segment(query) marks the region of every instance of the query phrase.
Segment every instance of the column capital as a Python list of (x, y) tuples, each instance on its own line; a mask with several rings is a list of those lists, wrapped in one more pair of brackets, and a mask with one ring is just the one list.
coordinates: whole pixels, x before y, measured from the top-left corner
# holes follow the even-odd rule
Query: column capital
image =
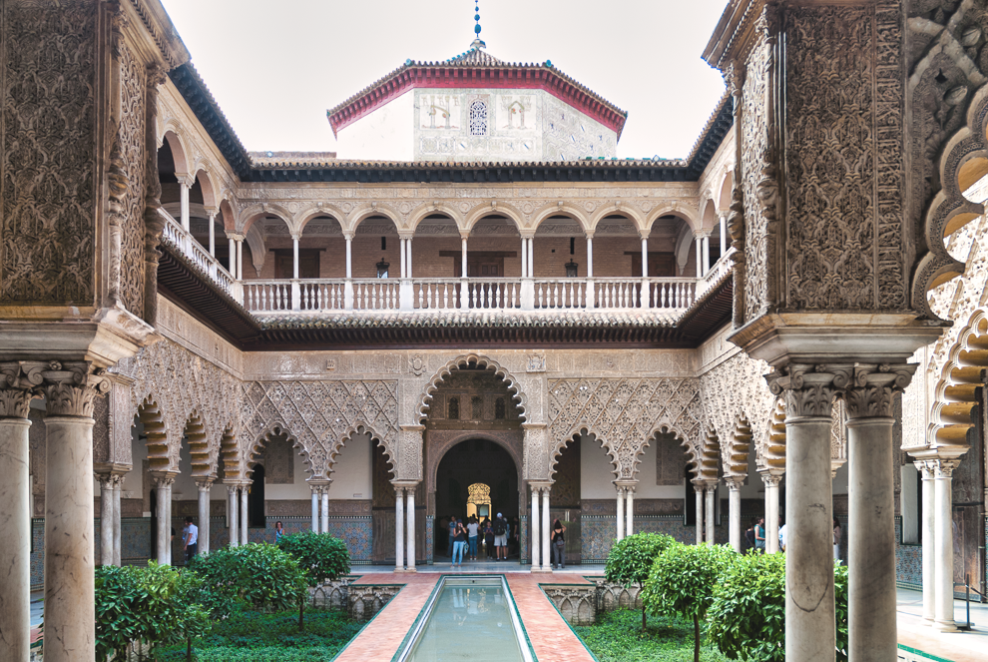
[(180, 174), (176, 173), (175, 175), (178, 182), (182, 187), (190, 188), (194, 185), (195, 181), (195, 176), (190, 174)]
[(348, 241), (352, 241), (355, 235), (355, 231), (343, 231), (342, 233), (345, 240)]
[(760, 471), (759, 474), (764, 484), (768, 487), (778, 487), (782, 480), (784, 473), (776, 470), (767, 470), (765, 471)]
[(215, 479), (207, 477), (205, 478), (198, 478), (195, 482), (197, 487), (200, 492), (205, 492), (211, 490), (213, 484)]
[(171, 472), (151, 472), (149, 475), (155, 488), (165, 488), (170, 487), (173, 485), (178, 474)]
[(937, 479), (951, 478), (953, 471), (960, 465), (960, 459), (938, 459), (932, 461), (934, 478)]
[(245, 235), (235, 233), (227, 232), (227, 238), (236, 242), (241, 242), (245, 239)]
[(932, 460), (915, 460), (913, 463), (921, 475), (921, 480), (928, 480), (932, 481), (934, 478), (934, 465)]
[(71, 416), (93, 418), (93, 402), (96, 395), (106, 395), (111, 390), (111, 381), (107, 379), (105, 369), (96, 367), (92, 362), (65, 362), (51, 361), (42, 372), (44, 379), (42, 389), (46, 398), (47, 412), (49, 416)]
[(212, 219), (216, 217), (219, 213), (219, 208), (206, 207), (204, 209), (209, 218)]
[(585, 231), (585, 238), (588, 240), (593, 240), (595, 232), (591, 230), (589, 231)]
[(725, 476), (724, 480), (729, 489), (729, 490), (736, 491), (741, 489), (744, 484), (746, 480), (746, 476), (740, 476), (732, 475), (730, 476)]
[(123, 479), (123, 475), (118, 473), (109, 473), (94, 472), (95, 479), (99, 482), (101, 490), (113, 489), (121, 485)]
[(529, 481), (530, 488), (534, 491), (540, 491), (551, 492), (552, 481)]
[(835, 364), (802, 364), (792, 363), (776, 369), (766, 376), (770, 390), (774, 395), (785, 395), (787, 410), (787, 417), (820, 417), (831, 418), (834, 397), (844, 390), (851, 382), (854, 364), (839, 365)]
[(461, 239), (461, 240), (465, 241), (469, 239), (470, 235), (471, 234), (469, 230), (460, 230), (459, 235)]
[(112, 476), (116, 476), (121, 478), (132, 469), (132, 465), (116, 463), (94, 463), (94, 473), (99, 481)]
[(918, 366), (917, 364), (855, 364), (853, 371), (853, 381), (844, 391), (849, 420), (868, 418), (891, 418), (893, 414), (893, 401), (895, 393), (901, 393), (910, 382)]
[(40, 362), (0, 362), (0, 418), (28, 419), (31, 400), (41, 397), (42, 393), (39, 387), (43, 380), (42, 370), (48, 365)]

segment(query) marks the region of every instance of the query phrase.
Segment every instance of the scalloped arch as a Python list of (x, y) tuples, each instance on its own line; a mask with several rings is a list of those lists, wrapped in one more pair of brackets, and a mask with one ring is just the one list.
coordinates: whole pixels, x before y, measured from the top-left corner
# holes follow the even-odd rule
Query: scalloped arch
[(375, 443), (382, 448), (392, 476), (397, 476), (398, 466), (398, 460), (395, 449), (385, 441), (386, 437), (382, 435), (371, 425), (359, 419), (355, 424), (348, 427), (341, 439), (334, 441), (328, 453), (327, 464), (325, 474), (327, 478), (331, 478), (337, 458), (347, 442), (351, 440), (354, 436), (367, 434), (371, 439), (372, 443)]
[(493, 359), (477, 354), (470, 354), (462, 355), (448, 362), (434, 374), (427, 384), (419, 401), (416, 411), (418, 420), (421, 421), (427, 418), (433, 397), (443, 380), (453, 371), (463, 365), (475, 363), (479, 366), (487, 366), (494, 369), (495, 376), (506, 382), (509, 392), (513, 393), (513, 397), (521, 413), (520, 417), (524, 423), (528, 421), (527, 397), (522, 390), (518, 381), (510, 372)]
[(274, 423), (254, 439), (249, 448), (245, 452), (243, 465), (244, 477), (248, 477), (252, 474), (253, 468), (259, 459), (260, 451), (276, 436), (286, 436), (287, 440), (303, 459), (305, 470), (311, 477), (313, 473), (309, 452), (294, 434), (285, 426), (280, 423)]
[(980, 306), (970, 317), (959, 333), (938, 376), (934, 391), (934, 399), (930, 426), (928, 432), (927, 443), (931, 445), (970, 445), (970, 436), (976, 428), (972, 416), (980, 400), (977, 391), (984, 386), (980, 375), (988, 368), (988, 309)]
[(596, 433), (586, 425), (578, 425), (570, 435), (564, 437), (554, 445), (552, 452), (550, 454), (550, 463), (549, 476), (551, 480), (556, 471), (555, 467), (562, 452), (577, 436), (585, 435), (594, 439), (604, 451), (610, 460), (612, 467), (612, 472), (615, 476), (615, 479), (620, 479), (620, 469), (617, 451), (612, 448), (610, 444), (604, 437)]

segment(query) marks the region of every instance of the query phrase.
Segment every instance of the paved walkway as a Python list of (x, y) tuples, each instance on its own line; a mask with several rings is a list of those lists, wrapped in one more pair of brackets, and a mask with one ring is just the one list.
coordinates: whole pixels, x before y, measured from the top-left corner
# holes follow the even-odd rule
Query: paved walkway
[[(899, 644), (951, 662), (982, 662), (988, 658), (988, 605), (971, 603), (971, 619), (975, 626), (971, 632), (941, 633), (924, 622), (922, 618), (922, 591), (899, 588), (897, 592), (897, 620)], [(956, 622), (963, 622), (967, 621), (965, 602), (955, 599), (954, 604)], [(908, 657), (908, 651), (904, 652), (900, 648), (900, 657), (905, 660), (916, 659)]]
[[(453, 572), (431, 571), (436, 566), (426, 566), (431, 570), (410, 574), (398, 574), (391, 572), (366, 572), (354, 585), (407, 584), (340, 655), (335, 662), (386, 662), (392, 659), (442, 574), (504, 574), (537, 657), (541, 661), (564, 662), (593, 662), (593, 658), (539, 587), (541, 583), (564, 584), (586, 583), (581, 574), (590, 574), (587, 566), (580, 566), (578, 570), (540, 575), (534, 575), (516, 564), (509, 570), (509, 564), (500, 564), (497, 571), (485, 569), (486, 564), (479, 563)], [(362, 568), (353, 568), (355, 574), (361, 574)]]

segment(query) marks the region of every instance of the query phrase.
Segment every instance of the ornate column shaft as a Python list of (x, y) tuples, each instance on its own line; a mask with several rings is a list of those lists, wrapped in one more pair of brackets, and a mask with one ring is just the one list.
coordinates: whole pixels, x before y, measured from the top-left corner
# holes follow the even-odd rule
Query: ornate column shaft
[(415, 537), (416, 530), (415, 517), (415, 486), (409, 486), (406, 488), (407, 526), (407, 532), (406, 572), (416, 572), (416, 560)]
[(234, 485), (227, 485), (228, 497), (228, 513), (229, 547), (237, 547), (240, 543), (240, 538), (238, 486)]
[(109, 391), (110, 385), (103, 372), (87, 362), (61, 364), (53, 361), (43, 373), (47, 410), (45, 421), (47, 436), (47, 464), (45, 508), (45, 658), (50, 662), (72, 662), (95, 657), (95, 624), (93, 509), (93, 399)]
[(706, 500), (705, 507), (705, 540), (710, 544), (715, 544), (715, 528), (716, 498), (717, 486), (715, 482), (714, 484), (708, 484), (705, 488), (705, 496)]
[(195, 180), (193, 175), (180, 175), (177, 177), (180, 187), (180, 221), (183, 228), (188, 232), (190, 231), (190, 203), (189, 196), (191, 187), (194, 185)]
[(934, 469), (934, 462), (924, 460), (913, 463), (921, 473), (922, 481), (922, 553), (923, 601), (923, 619), (929, 626), (935, 622), (935, 598), (936, 592), (935, 573), (936, 511)]
[(786, 597), (786, 659), (814, 662), (835, 659), (835, 610), (832, 544), (832, 483), (830, 475), (830, 442), (832, 419), (832, 405), (836, 392), (849, 382), (851, 366), (834, 367), (791, 364), (782, 373), (774, 372), (768, 377), (771, 390), (776, 394), (785, 393), (787, 406), (786, 431), (787, 438), (786, 459), (786, 514), (787, 538), (786, 561), (787, 586)]
[(880, 366), (859, 364), (854, 367), (854, 382), (844, 391), (848, 418), (849, 502), (848, 599), (849, 659), (853, 662), (876, 662), (895, 659), (897, 650), (896, 621), (895, 532), (894, 527), (893, 398), (909, 384), (916, 365)]
[(159, 257), (158, 247), (165, 223), (165, 219), (161, 214), (161, 189), (157, 163), (157, 137), (158, 87), (166, 81), (165, 71), (156, 66), (150, 66), (147, 70), (147, 84), (145, 110), (145, 156), (146, 187), (144, 220), (145, 230), (145, 273), (144, 320), (155, 326), (157, 309), (157, 276)]
[(765, 523), (766, 553), (779, 553), (779, 517), (780, 511), (779, 488), (782, 478), (782, 474), (775, 473), (771, 470), (759, 472), (765, 487)]
[(541, 555), (540, 536), (541, 528), (540, 523), (541, 519), (539, 510), (540, 506), (539, 501), (539, 489), (536, 485), (531, 485), (531, 554), (531, 571), (536, 572), (541, 571)]
[(624, 536), (624, 515), (625, 489), (623, 486), (619, 486), (615, 489), (617, 490), (616, 513), (616, 539), (619, 541), (623, 540)]
[(404, 487), (400, 486), (395, 486), (396, 501), (395, 510), (395, 529), (396, 555), (395, 572), (404, 572), (404, 566)]
[(30, 400), (38, 396), (36, 388), (22, 371), (20, 363), (0, 364), (0, 477), (0, 529), (4, 532), (0, 539), (0, 557), (3, 567), (0, 580), (0, 659), (16, 662), (28, 662), (30, 655), (30, 555), (31, 529), (29, 456)]
[(741, 542), (742, 538), (741, 527), (741, 498), (740, 491), (745, 479), (743, 476), (732, 476), (724, 478), (729, 490), (729, 540), (732, 547), (738, 553), (742, 552)]
[(211, 490), (214, 479), (201, 479), (196, 481), (198, 492), (198, 553), (203, 554), (208, 554), (210, 550), (210, 520)]

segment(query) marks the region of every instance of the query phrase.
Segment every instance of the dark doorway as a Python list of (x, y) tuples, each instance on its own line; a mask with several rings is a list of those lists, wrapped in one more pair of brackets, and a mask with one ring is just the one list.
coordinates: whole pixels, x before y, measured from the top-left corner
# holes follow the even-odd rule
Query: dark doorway
[(437, 524), (435, 554), (440, 557), (446, 555), (448, 531), (441, 530), (440, 522), (446, 522), (451, 515), (461, 518), (466, 517), (469, 495), (468, 488), (475, 484), (484, 484), (490, 487), (490, 506), (493, 517), (499, 512), (514, 523), (519, 514), (518, 469), (510, 454), (498, 444), (490, 440), (477, 438), (464, 441), (451, 448), (441, 459), (436, 472), (436, 520)]
[(252, 479), (252, 484), (249, 490), (248, 497), (248, 526), (251, 528), (266, 528), (265, 499), (265, 490), (264, 486), (265, 470), (263, 465), (258, 464), (253, 468)]
[[(163, 560), (157, 558), (157, 524), (158, 520), (157, 513), (158, 489), (151, 489), (149, 496), (150, 510), (151, 514), (150, 521), (150, 556), (156, 558), (160, 564)], [(145, 480), (150, 480), (149, 476), (145, 473)]]
[[(675, 253), (656, 252), (648, 252), (648, 277), (675, 277), (677, 274)], [(642, 260), (640, 252), (628, 252), (632, 259), (631, 276), (638, 277), (642, 275)]]

